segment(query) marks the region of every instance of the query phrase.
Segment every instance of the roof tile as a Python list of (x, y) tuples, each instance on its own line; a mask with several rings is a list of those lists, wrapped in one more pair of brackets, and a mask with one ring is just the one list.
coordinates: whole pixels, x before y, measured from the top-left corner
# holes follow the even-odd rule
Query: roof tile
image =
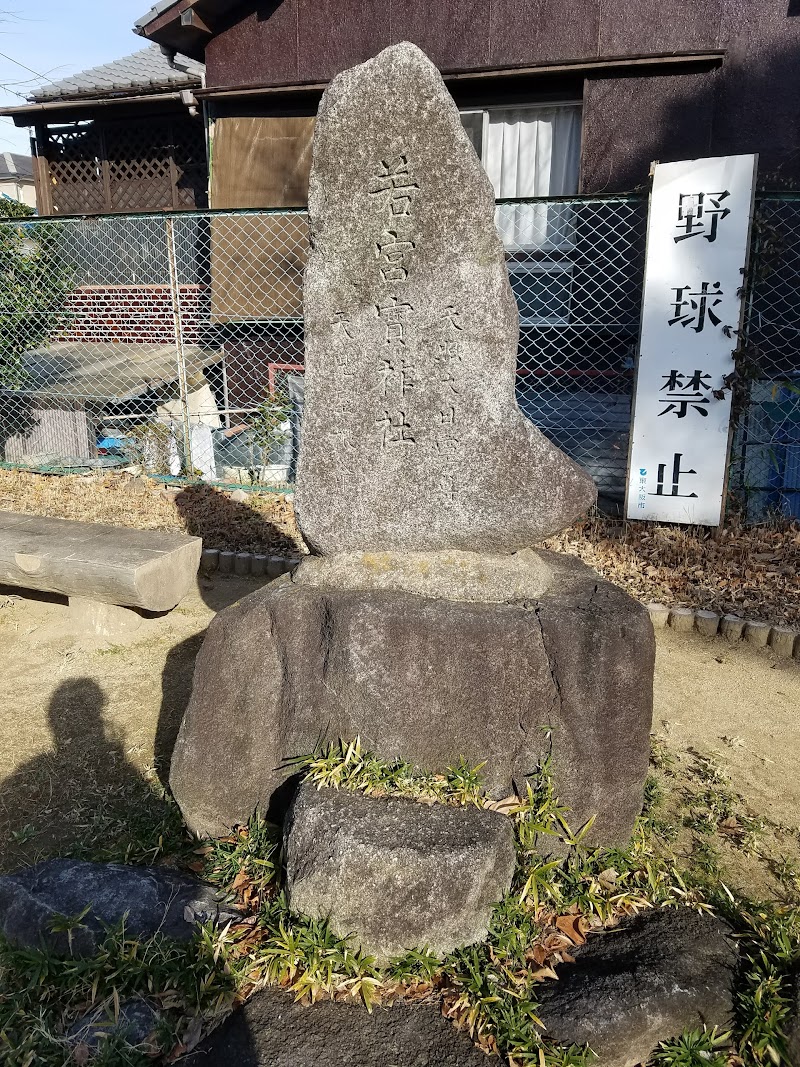
[(33, 102), (68, 99), (110, 92), (134, 92), (178, 85), (189, 87), (200, 85), (204, 68), (203, 64), (178, 54), (175, 59), (188, 69), (188, 73), (172, 68), (158, 45), (153, 44), (130, 55), (44, 85), (28, 97)]

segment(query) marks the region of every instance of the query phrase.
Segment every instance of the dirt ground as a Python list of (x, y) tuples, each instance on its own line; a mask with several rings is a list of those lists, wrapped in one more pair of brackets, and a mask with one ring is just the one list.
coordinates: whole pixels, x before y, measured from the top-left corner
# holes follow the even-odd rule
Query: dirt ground
[[(69, 625), (66, 603), (56, 598), (23, 598), (0, 588), (0, 646), (3, 662), (0, 696), (0, 866), (6, 870), (73, 846), (85, 835), (123, 833), (133, 799), (149, 791), (163, 773), (191, 687), (193, 662), (212, 614), (258, 586), (254, 581), (219, 578), (205, 582), (170, 615), (148, 622), (129, 645), (100, 644), (77, 636)], [(800, 818), (800, 663), (776, 660), (770, 651), (666, 631), (658, 631), (654, 725), (661, 780), (668, 796), (667, 809), (678, 824), (719, 795), (735, 796), (736, 813), (713, 838), (733, 884), (760, 895), (779, 895), (786, 887), (786, 869), (800, 869), (798, 830)], [(677, 847), (689, 850), (697, 838), (680, 828)]]

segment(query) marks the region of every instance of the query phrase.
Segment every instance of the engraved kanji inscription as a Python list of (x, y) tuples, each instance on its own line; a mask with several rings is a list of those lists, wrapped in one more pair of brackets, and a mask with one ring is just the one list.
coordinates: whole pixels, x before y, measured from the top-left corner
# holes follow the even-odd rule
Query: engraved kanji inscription
[(402, 396), (407, 395), (416, 385), (415, 375), (416, 373), (414, 365), (401, 354), (392, 358), (383, 358), (382, 363), (383, 396), (387, 397), (397, 392)]
[(368, 193), (384, 206), (388, 206), (392, 216), (410, 216), (413, 198), (420, 185), (412, 178), (407, 154), (402, 154), (391, 159), (382, 161), (375, 171)]
[(332, 324), (334, 336), (343, 336), (349, 339), (354, 339), (354, 335), (351, 330), (350, 319), (344, 311), (339, 311), (333, 314)]
[(381, 235), (376, 243), (376, 256), (383, 262), (380, 268), (381, 274), (385, 282), (398, 282), (405, 281), (408, 276), (411, 261), (410, 256), (415, 246), (413, 241), (400, 239), (396, 230), (385, 230)]
[(385, 325), (385, 343), (405, 345), (405, 318), (414, 310), (410, 303), (399, 301), (396, 296), (390, 296), (388, 300), (376, 306), (376, 312)]
[(376, 423), (382, 431), (382, 447), (386, 449), (398, 446), (414, 445), (416, 440), (413, 429), (405, 411), (394, 411), (385, 410)]

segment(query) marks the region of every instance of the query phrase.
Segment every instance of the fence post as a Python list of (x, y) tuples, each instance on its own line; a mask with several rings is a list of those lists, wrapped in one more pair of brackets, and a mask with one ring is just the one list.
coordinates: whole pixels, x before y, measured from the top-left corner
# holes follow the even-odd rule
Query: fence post
[(184, 451), (186, 474), (190, 476), (194, 473), (191, 444), (191, 432), (188, 403), (188, 389), (183, 334), (183, 325), (181, 311), (177, 262), (175, 250), (174, 221), (171, 216), (167, 216), (165, 222), (171, 296), (176, 352), (177, 377), (178, 383), (183, 425)]

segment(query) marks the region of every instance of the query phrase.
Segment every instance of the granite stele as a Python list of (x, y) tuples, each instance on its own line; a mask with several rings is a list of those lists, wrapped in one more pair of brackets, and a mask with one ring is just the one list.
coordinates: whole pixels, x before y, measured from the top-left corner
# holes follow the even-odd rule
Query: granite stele
[(316, 124), (309, 201), (311, 248), (305, 283), (307, 400), (296, 499), (302, 532), (312, 553), (297, 569), (216, 616), (198, 658), (193, 693), (174, 752), (170, 782), (189, 826), (200, 833), (223, 833), (259, 808), (279, 815), (290, 798), (290, 758), (312, 751), (321, 739), (354, 738), (384, 758), (402, 757), (427, 770), (441, 771), (461, 758), (483, 766), (487, 790), (499, 798), (521, 788), (546, 755), (551, 755), (556, 788), (574, 830), (595, 816), (587, 842), (618, 844), (627, 840), (642, 803), (652, 711), (653, 633), (646, 609), (577, 560), (533, 547), (586, 512), (595, 498), (592, 480), (520, 414), (514, 399), (518, 317), (495, 224), (492, 190), (439, 74), (418, 47), (403, 43), (336, 77), (323, 96)]

